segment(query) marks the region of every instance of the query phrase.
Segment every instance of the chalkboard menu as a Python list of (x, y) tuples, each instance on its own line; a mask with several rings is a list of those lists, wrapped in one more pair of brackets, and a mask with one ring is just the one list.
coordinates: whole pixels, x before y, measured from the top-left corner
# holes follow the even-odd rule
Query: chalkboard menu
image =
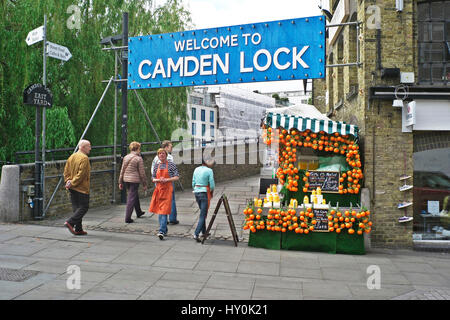
[(339, 184), (340, 174), (339, 172), (321, 171), (309, 171), (308, 182), (309, 185), (308, 190), (310, 192), (318, 187), (320, 187), (323, 193), (339, 193)]
[(328, 219), (327, 215), (328, 213), (328, 209), (313, 209), (314, 217), (315, 221), (316, 219), (316, 224), (314, 227), (314, 231), (328, 232)]

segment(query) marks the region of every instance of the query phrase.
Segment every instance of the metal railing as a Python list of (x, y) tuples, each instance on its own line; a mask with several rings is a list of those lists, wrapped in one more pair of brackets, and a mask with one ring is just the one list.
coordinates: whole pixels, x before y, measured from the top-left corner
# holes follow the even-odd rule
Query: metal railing
[[(218, 143), (233, 144), (241, 141), (245, 143), (257, 142), (259, 138), (253, 137), (243, 137), (245, 138), (217, 139), (209, 139), (193, 138), (189, 140), (175, 140), (171, 142), (174, 144), (180, 143), (184, 144), (189, 143), (189, 147), (195, 147), (211, 145), (217, 145)], [(74, 151), (73, 147), (69, 148), (46, 149), (46, 157), (47, 161), (51, 161), (66, 160)], [(19, 151), (14, 153), (14, 162), (10, 162), (0, 161), (0, 166), (6, 164), (21, 164), (34, 162), (34, 150), (29, 150), (27, 151)], [(90, 157), (101, 156), (111, 156), (112, 152), (108, 150), (114, 149), (114, 145), (100, 145), (96, 146), (92, 146), (91, 150)], [(156, 141), (152, 142), (141, 142), (142, 149), (143, 152), (150, 151), (154, 151), (161, 146), (159, 142)], [(116, 145), (116, 148), (120, 149), (121, 145)], [(30, 160), (25, 158), (30, 154)], [(143, 148), (148, 146), (149, 150)], [(102, 152), (98, 151), (100, 150), (105, 150)], [(155, 146), (158, 147), (151, 148)]]

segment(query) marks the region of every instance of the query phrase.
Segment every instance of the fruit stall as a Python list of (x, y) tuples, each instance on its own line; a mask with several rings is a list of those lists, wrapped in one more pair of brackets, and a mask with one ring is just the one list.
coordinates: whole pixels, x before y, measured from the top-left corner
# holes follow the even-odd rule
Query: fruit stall
[(269, 185), (264, 194), (249, 200), (243, 212), (246, 216), (243, 227), (244, 230), (249, 230), (249, 246), (266, 248), (352, 254), (365, 254), (364, 235), (370, 233), (372, 227), (371, 212), (361, 205), (361, 188), (364, 177), (363, 166), (359, 151), (358, 127), (341, 122), (336, 122), (327, 118), (317, 119), (297, 115), (274, 112), (272, 108), (267, 114), (262, 125), (262, 138), (267, 147), (277, 154), (277, 158), (272, 169), (273, 174), (278, 180), (278, 184)]

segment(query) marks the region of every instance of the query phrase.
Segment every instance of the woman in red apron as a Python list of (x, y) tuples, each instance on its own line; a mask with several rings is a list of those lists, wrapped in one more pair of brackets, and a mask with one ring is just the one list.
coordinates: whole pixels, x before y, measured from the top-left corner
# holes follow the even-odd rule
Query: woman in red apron
[(156, 185), (150, 205), (149, 210), (152, 213), (158, 214), (158, 218), (160, 226), (158, 236), (162, 241), (167, 233), (167, 222), (168, 216), (171, 212), (173, 190), (173, 186), (172, 182), (179, 179), (178, 171), (175, 164), (172, 162), (167, 161), (167, 150), (160, 148), (157, 153), (160, 163), (154, 170), (152, 174), (152, 180)]

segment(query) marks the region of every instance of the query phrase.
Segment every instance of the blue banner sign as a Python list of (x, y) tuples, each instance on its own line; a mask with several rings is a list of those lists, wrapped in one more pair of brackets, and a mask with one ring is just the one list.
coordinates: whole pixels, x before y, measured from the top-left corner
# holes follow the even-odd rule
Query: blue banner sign
[(130, 37), (128, 47), (128, 89), (134, 89), (189, 86), (255, 82), (325, 78), (325, 18), (321, 16), (311, 17), (233, 26), (145, 36)]

